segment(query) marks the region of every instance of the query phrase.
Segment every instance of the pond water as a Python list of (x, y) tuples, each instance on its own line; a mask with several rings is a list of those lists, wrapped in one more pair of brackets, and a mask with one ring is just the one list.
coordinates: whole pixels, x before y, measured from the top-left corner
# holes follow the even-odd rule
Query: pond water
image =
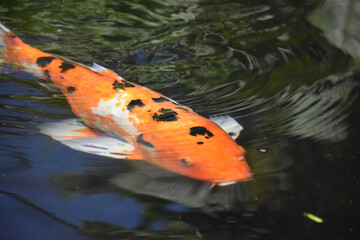
[[(246, 158), (254, 173), (254, 180), (223, 187), (209, 188), (211, 184), (177, 175), (140, 161), (122, 161), (75, 151), (40, 133), (39, 124), (75, 117), (60, 90), (45, 87), (43, 81), (15, 69), (2, 68), (0, 81), (0, 239), (290, 239), (358, 239), (360, 223), (359, 192), (360, 180), (359, 143), (359, 75), (355, 62), (349, 54), (329, 43), (322, 32), (306, 20), (306, 15), (323, 1), (232, 1), (220, 0), (188, 1), (154, 0), (142, 1), (126, 0), (122, 1), (108, 0), (72, 1), (14, 0), (0, 2), (0, 21), (20, 36), (25, 42), (46, 52), (60, 55), (85, 64), (95, 62), (115, 71), (128, 80), (155, 90), (189, 107), (203, 116), (227, 114), (236, 119), (244, 128), (237, 142), (247, 149)], [(305, 216), (305, 212), (320, 217), (324, 223), (318, 223)]]

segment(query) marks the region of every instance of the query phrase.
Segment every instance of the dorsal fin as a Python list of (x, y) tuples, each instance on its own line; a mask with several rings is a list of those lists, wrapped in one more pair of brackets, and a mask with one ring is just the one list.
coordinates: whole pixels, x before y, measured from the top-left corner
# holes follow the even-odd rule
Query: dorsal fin
[(90, 67), (88, 67), (88, 68), (97, 73), (105, 76), (109, 76), (108, 77), (122, 80), (122, 79), (119, 75), (112, 71), (94, 62), (93, 61), (93, 65)]
[(121, 77), (116, 73), (94, 62), (92, 66), (88, 66), (83, 64), (66, 58), (61, 56), (59, 56), (53, 55), (63, 60), (65, 60), (74, 64), (79, 65), (88, 69), (94, 72), (102, 75), (107, 77), (116, 79), (123, 80), (123, 78)]

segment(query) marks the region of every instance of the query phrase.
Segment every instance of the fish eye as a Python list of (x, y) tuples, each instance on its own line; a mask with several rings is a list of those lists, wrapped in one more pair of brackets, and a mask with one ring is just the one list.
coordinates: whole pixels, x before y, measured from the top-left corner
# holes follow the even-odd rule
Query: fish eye
[(193, 162), (189, 159), (191, 158), (186, 157), (185, 158), (181, 158), (180, 161), (183, 165), (190, 166), (194, 165), (193, 164)]

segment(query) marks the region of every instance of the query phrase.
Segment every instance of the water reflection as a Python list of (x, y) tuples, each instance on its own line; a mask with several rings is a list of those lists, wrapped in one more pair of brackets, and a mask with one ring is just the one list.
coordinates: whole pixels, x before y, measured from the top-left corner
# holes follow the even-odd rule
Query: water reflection
[[(80, 229), (73, 225), (55, 216), (51, 213), (34, 204), (18, 195), (7, 192), (0, 191), (0, 193), (2, 204), (6, 205), (8, 211), (2, 213), (2, 217), (0, 221), (0, 224), (2, 228), (2, 239), (24, 239), (30, 236), (37, 239), (43, 239), (47, 238), (56, 239), (63, 239), (63, 235), (73, 238), (78, 238), (82, 236)], [(12, 229), (16, 224), (17, 218), (26, 219), (32, 222), (32, 227), (23, 229), (23, 231), (3, 231), (6, 229)], [(42, 228), (42, 224), (47, 223), (47, 232)], [(35, 218), (32, 216), (38, 216)]]
[[(179, 176), (142, 162), (120, 161), (89, 155), (71, 150), (39, 133), (38, 126), (46, 122), (74, 117), (63, 96), (55, 89), (39, 85), (37, 79), (19, 72), (4, 72), (0, 79), (0, 148), (1, 190), (9, 194), (2, 201), (18, 204), (17, 195), (76, 226), (84, 233), (110, 236), (161, 238), (160, 230), (168, 237), (176, 234), (180, 237), (202, 237), (206, 239), (231, 239), (234, 235), (246, 239), (259, 238), (270, 239), (307, 237), (316, 231), (301, 217), (305, 207), (325, 212), (327, 203), (314, 197), (318, 191), (325, 196), (333, 196), (336, 185), (340, 193), (354, 184), (351, 174), (338, 171), (354, 165), (351, 155), (357, 151), (350, 137), (357, 129), (348, 117), (358, 97), (359, 88), (357, 71), (349, 55), (329, 44), (320, 31), (309, 24), (303, 17), (319, 1), (282, 2), (243, 1), (239, 3), (223, 1), (147, 1), (146, 5), (140, 1), (93, 1), (65, 1), (60, 5), (54, 2), (16, 1), (1, 3), (2, 21), (28, 42), (45, 51), (59, 54), (84, 63), (96, 62), (116, 71), (129, 80), (159, 91), (205, 116), (229, 114), (242, 124), (244, 129), (237, 141), (247, 149), (247, 158), (254, 172), (254, 180), (225, 187), (210, 189), (210, 184)], [(344, 195), (344, 201), (334, 200), (335, 209), (351, 198)], [(330, 154), (340, 161), (329, 160), (327, 147), (336, 149)], [(15, 215), (9, 215), (28, 223), (22, 212)], [(336, 182), (339, 177), (348, 185), (344, 188)], [(328, 184), (320, 180), (329, 175)], [(30, 213), (42, 211), (31, 207)], [(327, 233), (321, 232), (319, 238), (324, 238)], [(353, 210), (349, 204), (345, 212)], [(306, 233), (299, 233), (298, 228)]]
[(246, 210), (251, 211), (256, 211), (260, 206), (268, 205), (269, 209), (275, 210), (279, 208), (280, 199), (274, 198), (274, 194), (289, 190), (289, 180), (287, 174), (281, 172), (291, 164), (291, 157), (285, 154), (280, 155), (281, 151), (285, 145), (280, 143), (272, 145), (271, 149), (265, 154), (259, 150), (261, 145), (254, 144), (254, 148), (249, 150), (251, 158), (255, 158), (259, 160), (254, 166), (255, 170), (254, 178), (251, 180), (224, 187), (216, 187), (211, 189), (211, 183), (207, 182), (199, 181), (175, 174), (144, 162), (136, 161), (131, 161), (127, 162), (112, 160), (100, 160), (98, 159), (88, 162), (87, 171), (75, 172), (60, 172), (49, 177), (52, 185), (60, 190), (63, 196), (73, 196), (85, 194), (93, 194), (105, 191), (106, 192), (116, 191), (117, 188), (125, 189), (138, 194), (143, 194), (182, 204), (187, 207), (196, 208), (200, 208), (208, 212), (226, 211), (239, 212)]

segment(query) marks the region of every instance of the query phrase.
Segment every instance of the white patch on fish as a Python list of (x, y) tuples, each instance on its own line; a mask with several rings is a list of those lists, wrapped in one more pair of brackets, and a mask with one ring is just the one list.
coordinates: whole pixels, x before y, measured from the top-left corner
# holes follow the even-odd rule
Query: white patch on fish
[[(125, 101), (128, 94), (126, 93), (121, 93), (123, 94), (117, 93), (113, 99), (104, 101), (104, 100), (99, 101), (98, 106), (92, 108), (93, 113), (106, 117), (108, 117), (107, 115), (111, 114), (112, 116), (111, 118), (116, 125), (123, 129), (132, 136), (136, 136), (140, 133), (138, 129), (131, 123), (130, 119), (133, 119), (137, 124), (141, 121), (135, 116), (137, 115), (132, 114), (126, 109), (126, 105)], [(108, 130), (106, 126), (104, 126), (100, 123), (95, 125), (101, 130), (106, 131)]]

